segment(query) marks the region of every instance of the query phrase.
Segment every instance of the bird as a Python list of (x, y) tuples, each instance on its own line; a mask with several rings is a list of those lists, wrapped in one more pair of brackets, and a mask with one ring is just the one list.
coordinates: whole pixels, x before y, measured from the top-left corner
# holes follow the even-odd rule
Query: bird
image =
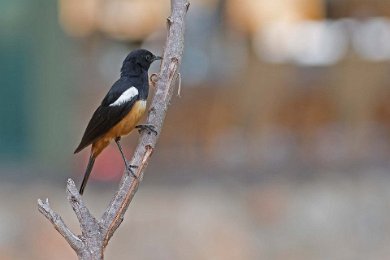
[(112, 86), (98, 107), (93, 114), (86, 128), (80, 143), (75, 150), (74, 154), (79, 152), (91, 144), (91, 150), (89, 159), (79, 192), (82, 196), (95, 161), (97, 157), (109, 144), (113, 140), (115, 141), (121, 154), (123, 160), (127, 171), (131, 173), (134, 178), (137, 178), (131, 168), (136, 168), (137, 166), (130, 165), (127, 161), (120, 143), (121, 137), (126, 135), (136, 128), (141, 132), (145, 130), (157, 134), (153, 125), (137, 125), (146, 110), (146, 104), (149, 90), (148, 71), (152, 63), (157, 60), (162, 60), (162, 57), (155, 55), (149, 51), (144, 49), (137, 49), (130, 52), (124, 60), (120, 72), (120, 77)]

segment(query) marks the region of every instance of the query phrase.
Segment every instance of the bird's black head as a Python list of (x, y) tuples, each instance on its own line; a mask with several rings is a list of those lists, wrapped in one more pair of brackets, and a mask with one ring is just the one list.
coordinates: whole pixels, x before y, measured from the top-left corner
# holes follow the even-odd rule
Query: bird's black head
[(121, 71), (121, 75), (138, 75), (148, 70), (152, 62), (156, 60), (161, 60), (162, 58), (158, 56), (156, 56), (149, 51), (144, 49), (138, 49), (129, 53), (125, 60), (124, 60)]

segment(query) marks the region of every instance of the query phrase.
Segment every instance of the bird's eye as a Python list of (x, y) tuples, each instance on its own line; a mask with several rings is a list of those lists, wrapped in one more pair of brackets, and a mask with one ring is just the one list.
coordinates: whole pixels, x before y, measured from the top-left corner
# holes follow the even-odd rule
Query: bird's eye
[(152, 59), (151, 55), (147, 55), (146, 58), (147, 61), (150, 61)]

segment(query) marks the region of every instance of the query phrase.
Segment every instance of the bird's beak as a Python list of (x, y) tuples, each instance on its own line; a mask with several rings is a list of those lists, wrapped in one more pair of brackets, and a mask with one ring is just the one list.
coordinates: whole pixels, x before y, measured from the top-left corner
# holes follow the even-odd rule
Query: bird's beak
[(162, 57), (160, 56), (154, 56), (153, 61), (160, 60), (162, 60)]

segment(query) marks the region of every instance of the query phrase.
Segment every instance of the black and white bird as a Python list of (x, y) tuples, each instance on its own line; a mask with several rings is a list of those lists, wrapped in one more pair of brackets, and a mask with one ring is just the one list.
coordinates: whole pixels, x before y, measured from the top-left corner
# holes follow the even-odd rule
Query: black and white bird
[(80, 194), (83, 194), (87, 182), (97, 156), (107, 147), (111, 140), (115, 140), (124, 161), (127, 170), (135, 177), (136, 177), (127, 161), (122, 149), (120, 142), (120, 137), (130, 133), (136, 127), (141, 129), (139, 130), (147, 129), (152, 132), (155, 132), (152, 125), (137, 125), (139, 121), (145, 112), (149, 89), (148, 74), (148, 70), (152, 62), (163, 59), (161, 57), (153, 55), (149, 50), (138, 49), (131, 52), (125, 59), (122, 66), (120, 77), (113, 85), (99, 106), (94, 113), (88, 124), (81, 141), (74, 153), (78, 153), (86, 147), (92, 144), (90, 158), (80, 189)]

